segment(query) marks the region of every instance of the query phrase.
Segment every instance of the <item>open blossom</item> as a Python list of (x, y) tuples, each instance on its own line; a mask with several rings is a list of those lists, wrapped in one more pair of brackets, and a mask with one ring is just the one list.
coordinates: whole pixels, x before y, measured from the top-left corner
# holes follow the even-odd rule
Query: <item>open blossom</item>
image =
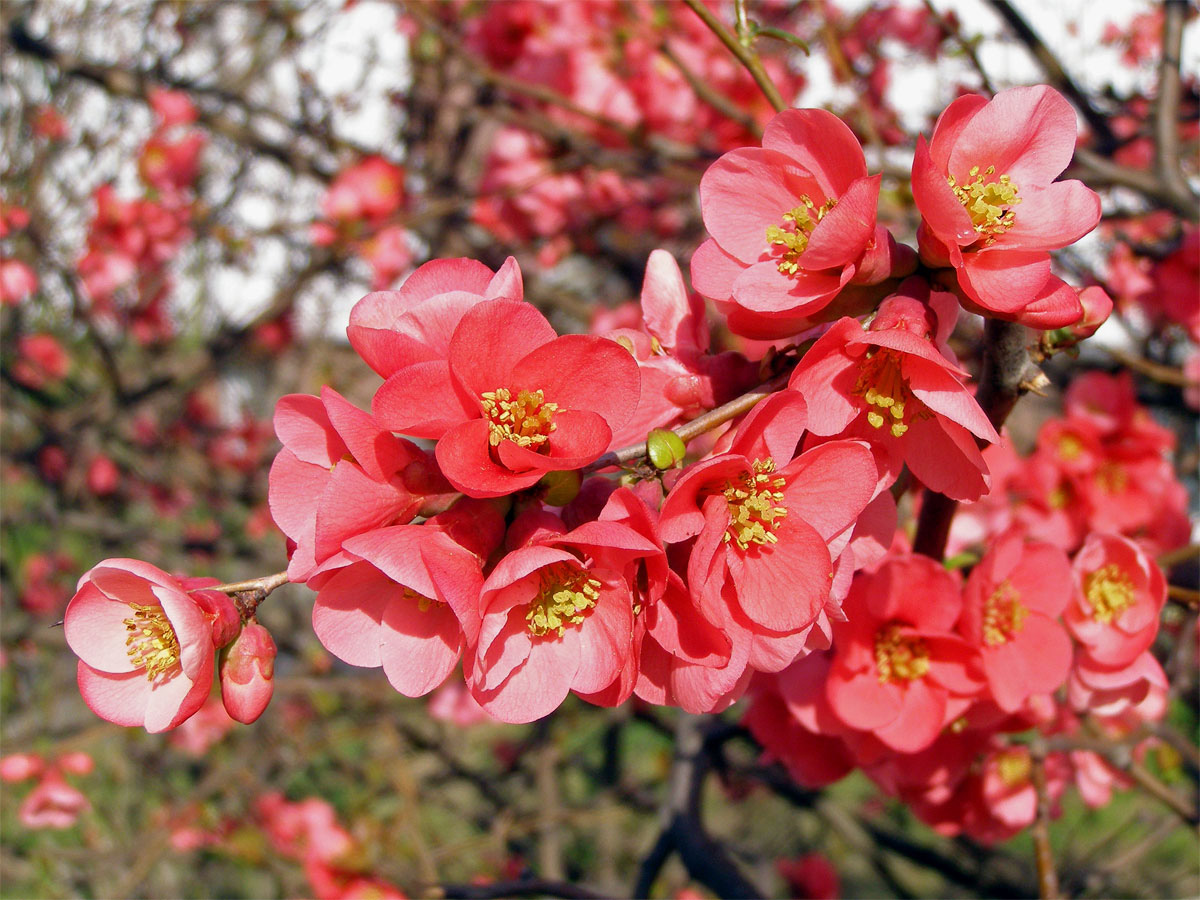
[(867, 445), (857, 441), (834, 441), (794, 457), (794, 451), (805, 421), (805, 403), (798, 393), (781, 392), (764, 401), (745, 419), (728, 450), (686, 468), (663, 505), (660, 527), (664, 541), (677, 544), (693, 538), (686, 577), (699, 606), (713, 616), (736, 644), (746, 644), (746, 665), (758, 671), (779, 671), (804, 651), (809, 633), (825, 613), (835, 582), (838, 556), (848, 543), (855, 521), (874, 496), (879, 474)]
[(473, 305), (455, 326), (444, 359), (411, 366), (394, 373), (377, 392), (372, 409), (385, 428), (417, 437), (438, 439), (436, 457), (442, 473), (456, 488), (471, 497), (495, 497), (531, 487), (548, 472), (582, 468), (604, 453), (637, 404), (641, 386), (637, 363), (624, 347), (604, 338), (582, 335), (558, 336), (547, 320), (529, 304), (500, 299)]
[(1013, 713), (1032, 695), (1051, 693), (1064, 683), (1071, 665), (1072, 649), (1069, 636), (1057, 619), (1071, 597), (1071, 567), (1063, 551), (1046, 543), (1026, 542), (1020, 529), (1013, 529), (998, 538), (989, 552), (970, 574), (964, 592), (964, 608), (959, 630), (980, 652), (990, 695), (1001, 709)]
[(1100, 220), (1100, 203), (1097, 194), (1078, 181), (1052, 182), (1068, 166), (1075, 148), (1077, 129), (1074, 111), (1062, 96), (1046, 85), (1008, 89), (989, 100), (970, 94), (953, 101), (939, 118), (929, 145), (919, 137), (912, 171), (913, 195), (923, 220), (919, 235), (921, 257), (931, 264), (954, 267), (961, 288), (979, 313), (1046, 329), (1072, 325), (1083, 313), (1076, 291), (1051, 274), (1049, 250), (1065, 247), (1090, 232)]
[(145, 562), (128, 559), (107, 559), (83, 575), (64, 616), (65, 638), (78, 657), (78, 683), (85, 703), (100, 717), (124, 726), (143, 726), (152, 733), (174, 728), (202, 707), (212, 685), (215, 649), (229, 640), (229, 618), (238, 616), (225, 595), (209, 591), (189, 592), (180, 580)]
[[(481, 562), (498, 543), (503, 529), (499, 512), (480, 502), (466, 510), (455, 509), (422, 525), (398, 525), (376, 530), (345, 540), (344, 554), (352, 563), (336, 572), (321, 588), (313, 612), (313, 629), (326, 648), (348, 664), (367, 667), (382, 667), (393, 688), (409, 697), (423, 696), (441, 684), (457, 664), (465, 647), (476, 640), (479, 629), (478, 599), (483, 580)], [(445, 520), (459, 518), (469, 514), (471, 527), (481, 537), (477, 555), (442, 529)]]
[(868, 177), (862, 148), (848, 127), (833, 114), (817, 109), (782, 111), (765, 127), (761, 148), (740, 148), (724, 155), (706, 171), (701, 183), (701, 208), (710, 237), (692, 258), (692, 280), (697, 290), (715, 301), (734, 332), (752, 338), (780, 338), (803, 331), (847, 284), (879, 282), (891, 274), (895, 246), (886, 229), (875, 227), (880, 176)]
[(429, 455), (414, 444), (391, 435), (368, 413), (352, 405), (331, 388), (325, 387), (320, 398), (304, 395), (287, 395), (277, 402), (273, 423), (283, 445), (272, 466), (269, 478), (269, 503), (273, 519), (293, 544), (288, 570), (291, 581), (305, 581), (317, 573), (319, 567), (340, 551), (344, 539), (383, 526), (412, 521), (428, 498), (450, 490)]
[(615, 521), (588, 522), (569, 532), (557, 515), (533, 509), (510, 528), (510, 544), (516, 534), (521, 543), (498, 563), (484, 583), (479, 600), (481, 619), (476, 652), (465, 661), (466, 678), (476, 699), (488, 713), (505, 722), (528, 722), (543, 717), (559, 706), (570, 691), (586, 696), (603, 693), (622, 675), (633, 649), (634, 599), (622, 572), (633, 557), (655, 554), (661, 550), (632, 528)]
[(930, 489), (960, 500), (977, 500), (989, 487), (988, 471), (975, 440), (997, 441), (999, 436), (962, 381), (967, 375), (943, 356), (932, 339), (937, 332), (930, 309), (916, 299), (899, 293), (885, 301), (871, 325), (865, 331), (856, 319), (843, 318), (815, 343), (792, 374), (790, 385), (804, 395), (809, 408), (808, 429), (815, 435), (865, 439), (876, 449), (881, 471), (889, 481), (897, 477), (903, 464)]
[(1134, 542), (1116, 535), (1099, 533), (1090, 535), (1073, 561), (1075, 590), (1064, 614), (1064, 621), (1085, 654), (1096, 664), (1106, 667), (1117, 667), (1130, 663), (1150, 647), (1158, 630), (1159, 616), (1166, 601), (1166, 581), (1159, 566)]
[(892, 557), (873, 574), (859, 574), (843, 605), (847, 621), (834, 624), (834, 661), (825, 684), (832, 712), (848, 727), (870, 733), (896, 751), (912, 753), (931, 745), (943, 727), (959, 717), (983, 687), (977, 652), (954, 631), (962, 603), (958, 578), (937, 562), (924, 556)]

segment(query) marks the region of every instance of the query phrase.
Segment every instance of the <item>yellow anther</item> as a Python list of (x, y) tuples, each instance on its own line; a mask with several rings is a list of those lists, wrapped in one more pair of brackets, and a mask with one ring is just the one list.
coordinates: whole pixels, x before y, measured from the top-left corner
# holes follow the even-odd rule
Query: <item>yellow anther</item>
[(987, 599), (984, 605), (982, 630), (984, 642), (991, 646), (1005, 643), (1022, 630), (1028, 610), (1021, 602), (1019, 593), (1007, 578), (999, 586)]
[(160, 607), (130, 603), (129, 605), (134, 612), (134, 616), (123, 620), (127, 633), (126, 644), (128, 657), (135, 668), (144, 669), (148, 680), (152, 680), (159, 675), (167, 672), (178, 664), (180, 652), (178, 640), (171, 625)]
[(806, 248), (811, 234), (817, 224), (837, 203), (836, 198), (830, 198), (818, 208), (810, 197), (804, 195), (800, 199), (802, 205), (793, 208), (782, 215), (782, 225), (769, 225), (766, 230), (766, 239), (769, 247), (782, 247), (783, 251), (778, 263), (778, 270), (785, 275), (795, 275), (800, 267), (798, 260)]
[(890, 423), (889, 431), (894, 438), (902, 437), (907, 431), (911, 420), (929, 415), (915, 398), (902, 374), (899, 355), (886, 349), (878, 349), (862, 362), (853, 393), (862, 396), (868, 405), (867, 420), (873, 428), (882, 428), (885, 424)]
[(1084, 594), (1092, 610), (1092, 618), (1106, 624), (1135, 602), (1135, 592), (1132, 582), (1116, 563), (1110, 563), (1084, 577)]
[(879, 682), (883, 684), (893, 681), (910, 681), (923, 677), (929, 670), (929, 651), (920, 637), (901, 635), (901, 626), (893, 621), (878, 630), (875, 640), (875, 656)]
[(981, 173), (978, 166), (973, 166), (969, 173), (970, 180), (960, 185), (954, 175), (949, 175), (947, 180), (956, 197), (970, 215), (975, 231), (984, 238), (986, 244), (994, 243), (996, 237), (1008, 231), (1015, 223), (1015, 206), (1021, 202), (1018, 186), (1012, 183), (1008, 174), (1003, 174), (994, 180), (990, 180), (995, 173), (995, 166), (990, 166)]
[(782, 490), (787, 484), (782, 476), (772, 476), (775, 470), (774, 460), (769, 458), (764, 461), (754, 460), (753, 472), (745, 471), (737, 482), (727, 481), (723, 490), (731, 519), (723, 539), (727, 542), (734, 541), (740, 549), (745, 550), (752, 544), (767, 545), (779, 542), (775, 532), (779, 523), (787, 514), (787, 510), (782, 504), (785, 498)]
[(589, 577), (587, 572), (564, 561), (549, 566), (541, 572), (541, 585), (537, 596), (528, 606), (526, 617), (528, 630), (535, 636), (544, 636), (553, 632), (561, 638), (567, 626), (578, 626), (585, 620), (587, 611), (594, 607), (599, 598), (600, 582), (596, 579)]
[(553, 418), (559, 407), (555, 403), (545, 401), (543, 391), (530, 391), (522, 389), (514, 400), (508, 388), (482, 393), (480, 402), (484, 417), (489, 421), (489, 445), (496, 447), (506, 440), (537, 451), (548, 441), (550, 433), (556, 429)]

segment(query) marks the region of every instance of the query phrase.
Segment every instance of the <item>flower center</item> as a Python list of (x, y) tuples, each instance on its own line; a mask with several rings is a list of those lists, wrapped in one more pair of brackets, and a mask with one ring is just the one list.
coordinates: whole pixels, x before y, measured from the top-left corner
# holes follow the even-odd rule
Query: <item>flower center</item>
[(1064, 434), (1059, 439), (1057, 443), (1057, 450), (1059, 458), (1067, 462), (1076, 460), (1082, 455), (1084, 447), (1082, 441), (1074, 435)]
[(734, 541), (740, 549), (746, 550), (751, 543), (762, 545), (777, 543), (778, 539), (774, 532), (787, 513), (786, 508), (780, 505), (784, 499), (782, 491), (786, 484), (785, 479), (780, 476), (771, 477), (776, 468), (773, 459), (769, 458), (764, 461), (754, 460), (753, 471), (743, 472), (738, 482), (727, 481), (723, 490), (731, 518), (724, 537), (725, 542)]
[(1107, 624), (1118, 614), (1135, 602), (1133, 583), (1122, 571), (1118, 565), (1110, 563), (1097, 570), (1090, 573), (1084, 578), (1084, 592), (1087, 600), (1092, 609), (1092, 617), (1099, 622)]
[(499, 388), (494, 391), (486, 392), (481, 395), (481, 408), (489, 426), (489, 444), (494, 447), (506, 440), (537, 451), (548, 441), (550, 433), (557, 429), (552, 419), (558, 408), (557, 404), (545, 401), (543, 390), (531, 391), (522, 389), (514, 399), (508, 388)]
[(769, 248), (777, 246), (783, 248), (777, 269), (784, 275), (795, 275), (800, 267), (798, 259), (807, 247), (809, 237), (817, 224), (837, 203), (836, 198), (830, 198), (818, 208), (809, 196), (803, 195), (800, 199), (802, 205), (793, 208), (782, 215), (782, 225), (769, 225), (766, 230), (766, 238)]
[(537, 597), (529, 604), (526, 616), (528, 631), (540, 637), (555, 631), (560, 638), (568, 625), (580, 625), (586, 617), (587, 611), (594, 607), (599, 597), (600, 581), (589, 576), (585, 570), (579, 569), (564, 561), (547, 567), (541, 571), (541, 584)]
[(405, 586), (402, 592), (402, 597), (406, 600), (416, 602), (420, 611), (425, 612), (429, 610), (434, 604), (443, 605), (441, 601), (426, 596), (415, 591), (409, 587)]
[(1006, 578), (985, 602), (983, 616), (983, 638), (985, 643), (991, 646), (1005, 643), (1021, 631), (1028, 611), (1020, 601), (1020, 594)]
[(177, 666), (180, 650), (178, 640), (171, 625), (160, 607), (130, 603), (130, 607), (134, 612), (134, 616), (123, 620), (127, 633), (126, 644), (128, 656), (135, 668), (144, 668), (149, 681)]
[(1116, 462), (1105, 462), (1097, 470), (1095, 476), (1095, 483), (1100, 490), (1110, 494), (1116, 494), (1122, 492), (1128, 485), (1128, 474), (1125, 468)]
[(914, 397), (901, 373), (899, 355), (888, 350), (883, 349), (873, 352), (861, 365), (858, 379), (853, 389), (854, 393), (862, 397), (868, 405), (867, 422), (877, 430), (887, 424), (893, 437), (902, 437), (909, 428), (907, 422), (915, 418), (914, 407), (922, 405)]
[(910, 681), (923, 677), (929, 670), (929, 652), (924, 643), (919, 637), (902, 635), (900, 624), (892, 622), (886, 625), (877, 632), (875, 640), (875, 656), (879, 680), (881, 684), (899, 680)]
[(1013, 227), (1015, 220), (1015, 206), (1021, 202), (1017, 185), (1013, 184), (1007, 174), (1000, 175), (998, 179), (985, 182), (985, 178), (991, 178), (995, 173), (995, 166), (990, 166), (981, 172), (978, 166), (974, 166), (969, 171), (970, 181), (959, 184), (954, 175), (949, 175), (947, 180), (956, 197), (968, 212), (976, 232), (985, 238), (985, 243), (994, 243), (996, 236), (1003, 234)]
[(999, 754), (996, 760), (996, 769), (1000, 779), (1006, 787), (1014, 787), (1029, 780), (1032, 769), (1032, 761), (1028, 752), (1020, 748), (1014, 748)]

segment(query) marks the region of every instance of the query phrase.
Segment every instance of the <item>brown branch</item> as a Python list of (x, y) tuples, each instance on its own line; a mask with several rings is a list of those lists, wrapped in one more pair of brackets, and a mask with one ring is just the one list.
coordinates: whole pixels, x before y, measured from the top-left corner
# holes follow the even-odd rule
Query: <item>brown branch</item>
[(497, 900), (510, 897), (556, 897), (568, 900), (599, 900), (603, 895), (567, 882), (537, 878), (530, 878), (514, 881), (499, 881), (488, 884), (445, 884), (428, 889), (423, 896), (448, 900)]
[(1095, 107), (1084, 92), (1064, 69), (1056, 56), (1008, 0), (989, 0), (993, 9), (1017, 36), (1043, 70), (1049, 82), (1075, 105), (1096, 137), (1102, 150), (1106, 152), (1117, 145), (1117, 140), (1112, 130), (1107, 116)]
[(788, 105), (784, 100), (765, 69), (760, 58), (756, 52), (740, 43), (734, 34), (730, 32), (701, 0), (684, 0), (688, 6), (739, 61), (752, 77), (760, 89), (777, 112), (787, 109)]
[(191, 590), (216, 590), (231, 596), (243, 620), (246, 621), (253, 617), (259, 605), (274, 591), (285, 584), (289, 583), (287, 572), (283, 571), (272, 575), (235, 583), (230, 583), (207, 587), (196, 588)]
[(1045, 748), (1031, 747), (1032, 761), (1032, 779), (1037, 798), (1036, 817), (1032, 830), (1039, 889), (1039, 897), (1043, 900), (1053, 900), (1060, 897), (1057, 874), (1049, 832), (1050, 807), (1045, 768)]
[[(1035, 364), (1029, 352), (1027, 331), (1022, 325), (989, 318), (986, 323), (983, 365), (976, 399), (998, 433), (1016, 402), (1023, 394), (1044, 384), (1045, 376)], [(923, 499), (913, 551), (939, 560), (943, 558), (951, 524), (959, 502), (928, 490)]]
[(1183, 30), (1188, 11), (1187, 0), (1168, 0), (1164, 4), (1164, 16), (1162, 52), (1159, 68), (1159, 87), (1154, 109), (1154, 133), (1157, 175), (1170, 193), (1195, 208), (1197, 204), (1197, 198), (1184, 178), (1181, 166), (1178, 118), (1182, 99), (1182, 91), (1180, 74)]
[(1113, 347), (1106, 347), (1106, 351), (1116, 362), (1149, 378), (1160, 383), (1183, 387), (1195, 386), (1196, 382), (1186, 377), (1181, 368), (1163, 365), (1144, 358), (1136, 354)]

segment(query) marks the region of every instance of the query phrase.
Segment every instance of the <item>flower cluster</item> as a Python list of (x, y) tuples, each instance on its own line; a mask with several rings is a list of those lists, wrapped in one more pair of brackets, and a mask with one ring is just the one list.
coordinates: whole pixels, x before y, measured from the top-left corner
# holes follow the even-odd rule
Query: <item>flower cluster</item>
[[(288, 540), (288, 579), (316, 590), (312, 625), (323, 646), (348, 665), (377, 668), (406, 697), (427, 696), (462, 668), (447, 716), (521, 723), (549, 715), (570, 695), (608, 707), (631, 699), (717, 713), (750, 692), (747, 725), (803, 784), (826, 784), (858, 766), (938, 828), (991, 840), (1025, 826), (1032, 815), (1031, 756), (1006, 735), (1036, 727), (1049, 734), (1089, 726), (1124, 730), (1162, 715), (1163, 674), (1151, 651), (1167, 589), (1150, 552), (1177, 545), (1184, 536), (1160, 508), (1181, 490), (1163, 459), (1171, 438), (1141, 412), (1125, 384), (1079, 379), (1067, 394), (1067, 419), (1045, 425), (1032, 463), (1015, 466), (949, 342), (962, 309), (1043, 329), (1070, 329), (1073, 343), (1098, 326), (1108, 309), (1051, 274), (1050, 251), (1074, 242), (1099, 221), (1099, 198), (1077, 182), (1054, 182), (1069, 162), (1077, 131), (1069, 105), (1048, 87), (956, 99), (918, 148), (911, 177), (921, 220), (916, 249), (903, 246), (876, 218), (880, 184), (848, 126), (824, 110), (785, 110), (766, 124), (761, 147), (732, 149), (714, 163), (699, 185), (708, 239), (691, 258), (691, 279), (736, 336), (779, 343), (759, 359), (714, 351), (700, 298), (689, 296), (675, 258), (660, 250), (649, 258), (639, 314), (598, 321), (595, 334), (560, 335), (525, 297), (521, 271), (512, 257), (496, 271), (472, 259), (438, 259), (417, 267), (398, 290), (368, 293), (350, 313), (349, 344), (382, 381), (365, 410), (330, 389), (280, 399), (273, 424), (282, 446), (270, 471), (269, 510)], [(230, 615), (223, 595), (130, 560), (109, 560), (85, 575), (65, 617), (85, 699), (103, 717), (155, 731), (177, 726), (203, 705), (219, 648), (224, 707), (239, 722), (255, 719), (269, 697), (274, 646), (259, 626)], [(350, 239), (356, 220), (377, 228), (403, 208), (402, 171), (378, 159), (342, 173), (324, 201), (331, 239)], [(954, 541), (978, 560), (967, 576), (911, 551), (897, 524), (897, 496), (975, 502)], [(493, 4), (478, 26), (488, 41), (532, 42), (566, 74), (582, 53), (556, 5)], [(1098, 757), (1061, 755), (1045, 762), (1055, 791), (1073, 776), (1094, 796), (1119, 779)], [(614, 83), (581, 84), (582, 97), (605, 97), (596, 114), (632, 122), (645, 112)], [(605, 5), (560, 8), (600, 16)]]

